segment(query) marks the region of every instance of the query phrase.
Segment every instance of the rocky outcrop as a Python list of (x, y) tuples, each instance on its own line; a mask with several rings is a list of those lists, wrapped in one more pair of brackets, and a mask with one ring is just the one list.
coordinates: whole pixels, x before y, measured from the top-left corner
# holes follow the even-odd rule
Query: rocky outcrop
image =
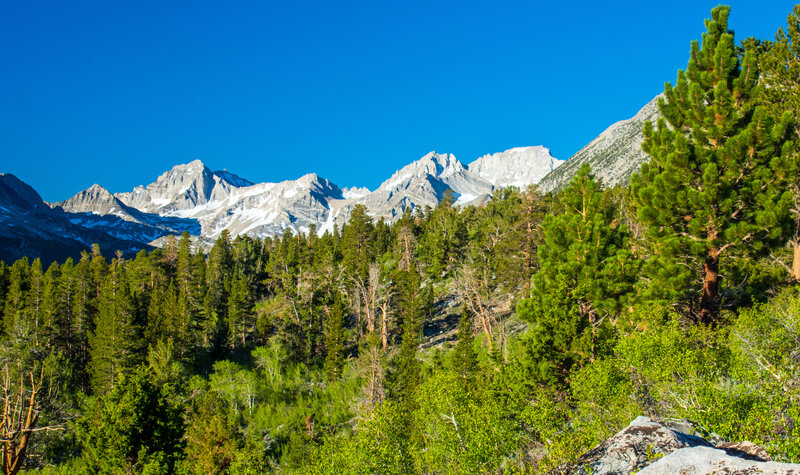
[(566, 186), (583, 163), (589, 164), (594, 175), (601, 180), (607, 186), (611, 186), (628, 183), (632, 174), (636, 172), (649, 157), (640, 147), (644, 139), (643, 128), (645, 121), (649, 120), (654, 122), (659, 118), (658, 103), (659, 95), (654, 98), (633, 117), (613, 124), (564, 163), (543, 178), (539, 184), (539, 188), (544, 191), (558, 190)]
[(778, 475), (800, 475), (800, 464), (790, 464), (759, 460), (755, 461), (753, 457), (747, 458), (723, 449), (706, 447), (692, 447), (675, 451), (642, 469), (638, 474), (643, 475), (656, 475), (671, 474), (694, 475), (720, 474), (733, 475), (765, 474)]
[(656, 459), (682, 448), (699, 446), (712, 447), (710, 443), (703, 439), (680, 431), (671, 429), (646, 417), (638, 417), (624, 429), (600, 444), (579, 458), (576, 467), (571, 473), (576, 475), (588, 473), (597, 474), (627, 474), (644, 467)]
[(800, 474), (800, 464), (782, 464), (771, 462), (765, 450), (749, 442), (721, 442), (715, 445), (703, 438), (692, 434), (694, 428), (688, 422), (672, 420), (657, 422), (645, 417), (638, 417), (624, 429), (580, 457), (577, 462), (568, 472), (575, 475), (594, 474), (627, 474), (635, 472), (642, 474), (662, 474), (673, 473), (701, 475), (715, 473), (738, 474), (753, 473)]

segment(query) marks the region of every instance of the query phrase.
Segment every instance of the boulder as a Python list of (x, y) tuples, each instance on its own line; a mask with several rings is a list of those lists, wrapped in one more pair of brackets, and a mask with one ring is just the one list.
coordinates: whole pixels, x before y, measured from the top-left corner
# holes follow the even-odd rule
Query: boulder
[(580, 457), (576, 464), (566, 471), (574, 475), (590, 473), (594, 475), (607, 474), (673, 474), (697, 475), (714, 474), (752, 474), (761, 473), (781, 475), (795, 474), (800, 475), (800, 464), (774, 463), (764, 449), (750, 442), (730, 442), (719, 440), (716, 444), (696, 435), (692, 424), (684, 420), (666, 420), (657, 422), (645, 417), (638, 417), (625, 428)]
[[(699, 446), (677, 450), (647, 466), (637, 473), (641, 475), (656, 475), (672, 473), (676, 474), (691, 475), (723, 474), (730, 475), (759, 474), (784, 475), (796, 474), (800, 475), (800, 464), (790, 464), (767, 461), (758, 461), (737, 456), (723, 449)], [(737, 449), (730, 450), (743, 453)]]
[(579, 458), (577, 463), (569, 473), (576, 474), (627, 474), (645, 467), (657, 459), (683, 448), (690, 447), (712, 447), (710, 443), (699, 437), (669, 428), (644, 416), (640, 416), (633, 421), (624, 429), (600, 444)]

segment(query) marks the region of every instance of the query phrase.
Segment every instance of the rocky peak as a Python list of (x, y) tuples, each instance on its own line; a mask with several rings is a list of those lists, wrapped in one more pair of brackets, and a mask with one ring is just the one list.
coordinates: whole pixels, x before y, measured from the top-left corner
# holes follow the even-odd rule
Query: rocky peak
[(44, 210), (49, 208), (44, 203), (40, 195), (29, 185), (22, 181), (14, 175), (9, 173), (0, 173), (0, 205), (19, 208), (27, 210)]
[(59, 207), (64, 211), (71, 213), (92, 213), (100, 215), (110, 214), (119, 216), (128, 214), (129, 208), (125, 205), (110, 192), (98, 184), (93, 184), (92, 186), (78, 193), (72, 197), (64, 201), (54, 204), (53, 207)]
[(565, 161), (554, 158), (550, 153), (550, 150), (542, 146), (527, 146), (514, 148), (498, 153), (484, 155), (468, 165), (468, 170), (492, 183), (494, 187), (499, 188), (509, 186), (515, 186), (523, 188), (531, 184), (535, 184)]
[(221, 182), (227, 183), (234, 187), (248, 187), (254, 185), (254, 183), (230, 172), (226, 169), (213, 172), (213, 175)]
[(658, 101), (663, 95), (659, 94), (650, 101), (631, 118), (614, 123), (560, 166), (543, 178), (538, 186), (544, 191), (558, 190), (566, 186), (584, 162), (589, 164), (594, 175), (602, 181), (606, 186), (610, 186), (627, 183), (631, 177), (649, 157), (640, 147), (644, 139), (643, 128), (644, 122), (648, 120), (655, 121), (659, 116)]
[(236, 188), (251, 186), (254, 184), (225, 170), (213, 172), (199, 160), (195, 160), (189, 163), (178, 165), (160, 175), (156, 180), (145, 187), (141, 186), (137, 187), (131, 192), (117, 194), (118, 198), (127, 205), (146, 212), (172, 213), (193, 208), (214, 201), (224, 200)]
[(431, 151), (416, 162), (409, 165), (414, 168), (418, 173), (426, 173), (435, 177), (443, 177), (450, 176), (456, 173), (464, 171), (464, 167), (460, 161), (452, 154), (441, 154)]
[(382, 183), (378, 189), (380, 191), (389, 191), (399, 189), (407, 189), (414, 182), (420, 180), (443, 178), (465, 173), (466, 170), (458, 159), (452, 154), (440, 154), (433, 151), (397, 171), (387, 180)]

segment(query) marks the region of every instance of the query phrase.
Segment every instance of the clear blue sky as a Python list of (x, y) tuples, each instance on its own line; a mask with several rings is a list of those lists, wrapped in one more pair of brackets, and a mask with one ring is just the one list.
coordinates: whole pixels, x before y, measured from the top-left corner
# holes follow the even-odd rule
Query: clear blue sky
[[(483, 154), (523, 145), (546, 145), (557, 158), (567, 158), (614, 121), (632, 116), (687, 64), (690, 41), (699, 38), (715, 1), (530, 1), (514, 2), (358, 1), (186, 1), (132, 2), (8, 0), (0, 4), (0, 172), (11, 172), (35, 187), (46, 200), (61, 200), (97, 182), (117, 193), (148, 182), (175, 164), (200, 159), (213, 169), (224, 168), (254, 181), (281, 181), (313, 171), (341, 186), (362, 185), (374, 188), (398, 168), (432, 150), (453, 153), (466, 163)], [(794, 4), (782, 1), (732, 1), (731, 25), (740, 40), (748, 36), (772, 39)]]

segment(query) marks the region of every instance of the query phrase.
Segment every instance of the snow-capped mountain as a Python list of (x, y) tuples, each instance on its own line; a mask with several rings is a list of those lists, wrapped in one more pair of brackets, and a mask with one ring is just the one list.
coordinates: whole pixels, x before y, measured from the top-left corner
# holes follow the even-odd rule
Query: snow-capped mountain
[(649, 157), (640, 147), (644, 139), (643, 128), (645, 121), (649, 120), (654, 122), (659, 118), (658, 99), (664, 95), (658, 95), (642, 108), (634, 117), (613, 124), (559, 167), (540, 180), (539, 187), (542, 191), (551, 191), (563, 188), (575, 174), (583, 163), (588, 163), (596, 177), (601, 179), (604, 185), (611, 186), (627, 183), (631, 177)]
[(503, 152), (483, 156), (468, 165), (468, 170), (491, 183), (496, 188), (511, 186), (523, 188), (529, 185), (538, 183), (549, 173), (565, 162), (552, 157), (549, 149), (542, 146), (533, 146), (531, 147), (519, 147), (510, 149)]
[(468, 204), (491, 195), (493, 188), (492, 183), (472, 173), (453, 155), (431, 152), (397, 171), (388, 179), (381, 184), (377, 190), (364, 198), (363, 202), (374, 216), (392, 218), (400, 215), (406, 206), (413, 207), (436, 206), (449, 188), (453, 191), (458, 204)]
[(163, 236), (179, 234), (186, 230), (191, 234), (198, 234), (202, 231), (199, 223), (195, 220), (178, 217), (161, 216), (157, 214), (144, 212), (126, 205), (117, 197), (100, 185), (96, 184), (65, 201), (51, 205), (55, 209), (59, 209), (65, 212), (68, 220), (75, 224), (91, 229), (99, 230), (116, 238), (140, 242), (151, 242)]
[(454, 155), (431, 152), (397, 171), (374, 191), (364, 188), (353, 187), (341, 189), (330, 181), (313, 174), (277, 183), (254, 183), (226, 171), (213, 172), (198, 160), (174, 167), (146, 186), (139, 186), (130, 192), (112, 194), (99, 185), (95, 185), (67, 200), (51, 206), (65, 212), (72, 223), (104, 232), (118, 238), (160, 243), (164, 236), (187, 231), (205, 243), (213, 242), (226, 228), (232, 236), (244, 234), (256, 237), (280, 235), (287, 230), (294, 232), (308, 232), (312, 226), (320, 233), (333, 230), (334, 226), (345, 224), (355, 204), (364, 204), (372, 216), (392, 220), (401, 215), (404, 209), (438, 205), (447, 190), (452, 190), (457, 205), (480, 204), (491, 198), (492, 191), (505, 185), (525, 186), (537, 182), (542, 175), (562, 163), (552, 157), (546, 148), (540, 146), (518, 148), (482, 157), (466, 167)]
[(156, 212), (160, 214), (172, 211), (191, 209), (209, 202), (223, 200), (236, 188), (251, 186), (254, 184), (227, 171), (219, 171), (213, 172), (198, 159), (184, 165), (178, 165), (158, 177), (156, 181), (144, 187), (140, 186), (129, 192), (116, 195), (124, 204), (145, 212)]
[(200, 223), (203, 237), (214, 239), (226, 228), (232, 236), (244, 234), (256, 237), (280, 235), (287, 229), (306, 232), (313, 223), (318, 229), (328, 220), (331, 200), (344, 200), (343, 192), (335, 184), (312, 173), (298, 179), (274, 183), (261, 183), (245, 187), (233, 188), (223, 199), (214, 199), (193, 208), (161, 211), (163, 215), (195, 219)]
[(614, 124), (567, 161), (557, 160), (542, 146), (520, 147), (480, 157), (466, 166), (453, 155), (431, 152), (396, 171), (374, 191), (361, 187), (340, 188), (333, 183), (312, 173), (299, 178), (275, 183), (254, 183), (227, 171), (212, 171), (199, 160), (173, 167), (145, 186), (138, 186), (129, 192), (113, 194), (99, 185), (95, 185), (60, 203), (47, 205), (32, 188), (12, 175), (0, 173), (0, 251), (0, 259), (14, 259), (23, 255), (59, 258), (76, 255), (96, 241), (106, 250), (120, 249), (128, 253), (164, 242), (166, 236), (188, 231), (201, 245), (211, 244), (225, 228), (234, 236), (244, 234), (257, 237), (281, 235), (285, 232), (308, 232), (313, 226), (320, 234), (346, 223), (354, 206), (362, 203), (374, 218), (396, 219), (406, 209), (437, 205), (448, 190), (452, 190), (457, 205), (483, 204), (499, 188), (510, 186), (525, 187), (535, 183), (545, 192), (563, 187), (583, 163), (590, 163), (594, 172), (607, 186), (626, 182), (647, 158), (641, 148), (643, 122), (658, 118), (657, 96), (632, 118)]

